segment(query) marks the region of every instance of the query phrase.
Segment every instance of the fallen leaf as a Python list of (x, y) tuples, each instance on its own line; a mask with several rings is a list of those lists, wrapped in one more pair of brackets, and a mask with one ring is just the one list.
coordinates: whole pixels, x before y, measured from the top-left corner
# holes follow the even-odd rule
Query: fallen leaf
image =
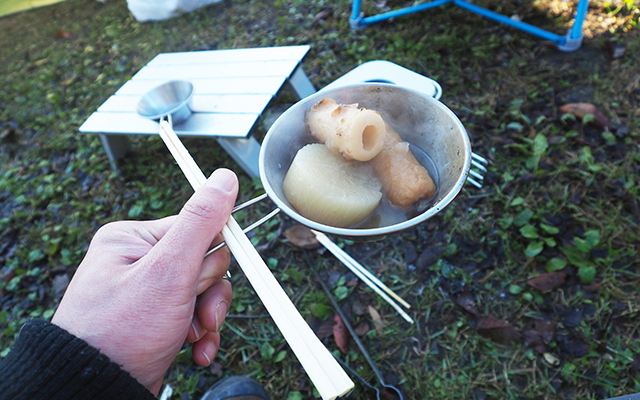
[(552, 321), (542, 320), (536, 320), (535, 325), (535, 329), (540, 335), (544, 343), (548, 344), (555, 341), (556, 325)]
[(73, 35), (72, 32), (64, 30), (58, 30), (54, 32), (54, 36), (60, 38), (68, 38), (72, 36)]
[(335, 314), (334, 319), (335, 323), (333, 326), (333, 333), (334, 339), (338, 347), (344, 355), (348, 353), (348, 347), (349, 333), (344, 324), (344, 323), (338, 314)]
[(359, 316), (361, 316), (367, 313), (367, 307), (359, 301), (357, 299), (352, 305), (351, 309), (353, 313), (354, 313)]
[(566, 273), (562, 271), (553, 271), (527, 280), (527, 284), (532, 287), (540, 291), (550, 291), (560, 286), (565, 282), (566, 278)]
[(357, 285), (358, 281), (357, 277), (354, 275), (351, 276), (347, 275), (347, 279), (349, 279), (345, 282), (345, 286), (348, 287), (354, 287)]
[(343, 276), (337, 271), (332, 271), (329, 276), (327, 283), (329, 287), (335, 287), (337, 283), (340, 279)]
[(354, 329), (354, 331), (357, 336), (363, 336), (369, 332), (370, 328), (369, 324), (365, 321), (361, 321)]
[(379, 313), (373, 306), (369, 305), (368, 307), (368, 311), (370, 316), (374, 322), (374, 325), (378, 335), (382, 335), (383, 330), (383, 326), (384, 324), (381, 317)]
[(582, 286), (584, 290), (585, 291), (589, 293), (593, 293), (597, 292), (602, 284), (603, 283), (597, 282), (591, 282), (590, 284), (584, 285)]
[(583, 340), (579, 338), (573, 337), (563, 336), (565, 337), (559, 337), (558, 343), (559, 347), (562, 351), (570, 354), (574, 357), (578, 357), (578, 358), (586, 356), (589, 352), (590, 345)]
[(311, 22), (312, 25), (316, 24), (319, 20), (323, 20), (327, 18), (329, 16), (329, 12), (327, 11), (322, 11), (317, 14), (316, 14)]
[(548, 349), (541, 336), (540, 333), (534, 330), (527, 330), (523, 332), (525, 344), (526, 346), (531, 348), (539, 354), (547, 353)]
[(441, 244), (437, 244), (429, 247), (423, 251), (419, 257), (416, 262), (416, 267), (420, 269), (425, 269), (436, 263), (440, 258), (447, 248)]
[(559, 107), (561, 112), (567, 114), (572, 114), (581, 119), (590, 114), (594, 116), (593, 122), (603, 128), (610, 128), (612, 125), (608, 119), (600, 109), (594, 105), (590, 103), (570, 103)]
[(489, 315), (481, 320), (478, 324), (477, 329), (477, 333), (499, 343), (506, 344), (520, 340), (522, 336), (519, 330), (510, 324), (491, 315)]
[(404, 262), (408, 264), (412, 263), (416, 260), (418, 256), (417, 251), (415, 246), (412, 242), (406, 241), (408, 242), (403, 242), (398, 248), (403, 254)]
[(325, 339), (329, 337), (333, 334), (333, 326), (335, 325), (335, 321), (330, 319), (321, 324), (317, 329), (316, 334), (317, 337), (321, 340)]
[(315, 249), (320, 247), (321, 245), (316, 239), (312, 231), (308, 228), (301, 225), (295, 225), (288, 229), (284, 233), (285, 237), (292, 243), (297, 246), (306, 249)]
[(467, 290), (456, 297), (456, 303), (465, 310), (470, 313), (474, 315), (479, 315), (479, 312), (471, 295)]
[(583, 308), (575, 308), (570, 310), (569, 310), (564, 313), (562, 322), (565, 327), (570, 328), (575, 328), (581, 325), (583, 318)]

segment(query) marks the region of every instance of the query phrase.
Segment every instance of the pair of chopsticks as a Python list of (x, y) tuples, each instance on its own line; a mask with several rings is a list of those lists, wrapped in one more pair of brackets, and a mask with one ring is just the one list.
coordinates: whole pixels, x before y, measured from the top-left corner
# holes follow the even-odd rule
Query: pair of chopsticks
[[(295, 307), (234, 218), (231, 216), (222, 231), (224, 240), (259, 297), (313, 383), (324, 400), (332, 400), (350, 391), (354, 384), (326, 347), (320, 341)], [(175, 133), (169, 123), (163, 119), (160, 123), (159, 134), (191, 185), (195, 191), (207, 181), (205, 176)]]
[(415, 322), (396, 302), (396, 301), (409, 310), (410, 305), (404, 300), (389, 288), (373, 274), (360, 264), (331, 240), (323, 233), (313, 230), (312, 231), (317, 240), (369, 287), (379, 295), (390, 305), (409, 323)]

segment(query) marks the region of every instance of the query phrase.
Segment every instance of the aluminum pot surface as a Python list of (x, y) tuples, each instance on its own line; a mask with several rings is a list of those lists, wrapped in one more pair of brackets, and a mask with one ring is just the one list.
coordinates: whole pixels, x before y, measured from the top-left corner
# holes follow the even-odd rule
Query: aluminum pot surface
[[(440, 102), (423, 93), (391, 84), (366, 83), (346, 86), (318, 92), (301, 100), (286, 111), (275, 121), (263, 139), (259, 160), (260, 178), (267, 194), (282, 211), (301, 224), (321, 232), (357, 239), (372, 239), (400, 231), (420, 224), (444, 209), (457, 196), (465, 182), (471, 165), (471, 151), (469, 139), (463, 125), (453, 112)], [(353, 228), (344, 228), (326, 225), (311, 220), (299, 214), (287, 200), (284, 194), (282, 184), (289, 167), (298, 150), (309, 143), (316, 143), (304, 121), (306, 112), (316, 103), (325, 98), (330, 98), (339, 103), (349, 104), (358, 103), (359, 106), (378, 111), (386, 122), (390, 124), (404, 140), (417, 147), (430, 157), (437, 172), (437, 192), (427, 208), (407, 220), (373, 227)]]

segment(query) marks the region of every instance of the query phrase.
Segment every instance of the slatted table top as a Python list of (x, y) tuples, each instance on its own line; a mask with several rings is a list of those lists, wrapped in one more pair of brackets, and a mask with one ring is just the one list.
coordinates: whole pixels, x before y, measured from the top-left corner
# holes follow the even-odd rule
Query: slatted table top
[(186, 122), (173, 127), (177, 134), (187, 136), (197, 136), (246, 137), (262, 112), (299, 65), (311, 46), (286, 46), (282, 47), (168, 53), (159, 54), (153, 59), (98, 108), (83, 124), (79, 130), (84, 133), (131, 134), (158, 134), (158, 123), (139, 116), (136, 112), (136, 106), (143, 95), (150, 90), (170, 80), (188, 80), (194, 85), (194, 93), (190, 107), (193, 113)]

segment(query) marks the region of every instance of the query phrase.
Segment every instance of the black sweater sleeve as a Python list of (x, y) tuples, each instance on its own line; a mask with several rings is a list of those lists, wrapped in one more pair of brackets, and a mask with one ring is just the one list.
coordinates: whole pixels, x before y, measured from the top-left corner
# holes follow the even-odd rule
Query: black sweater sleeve
[(21, 330), (18, 338), (8, 355), (0, 364), (0, 400), (26, 400), (55, 399), (66, 400), (70, 399), (85, 400), (119, 399), (152, 400), (154, 396), (127, 372), (114, 363), (97, 349), (90, 346), (83, 340), (48, 322), (35, 320), (25, 324)]

